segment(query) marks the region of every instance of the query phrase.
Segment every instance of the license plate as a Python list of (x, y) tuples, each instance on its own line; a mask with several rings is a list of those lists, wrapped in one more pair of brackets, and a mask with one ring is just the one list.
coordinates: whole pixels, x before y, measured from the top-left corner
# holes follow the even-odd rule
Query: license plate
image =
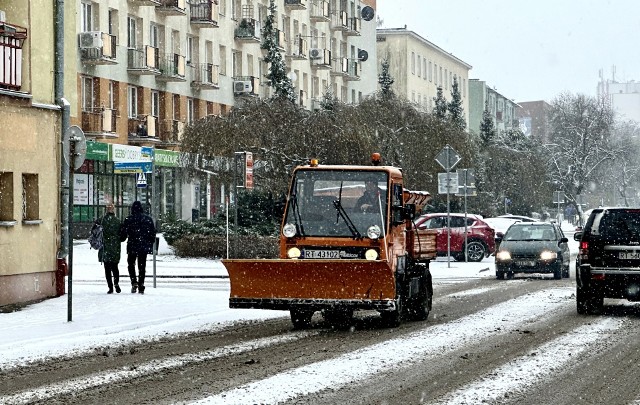
[(626, 260), (640, 260), (640, 252), (619, 252), (619, 259)]
[(340, 252), (337, 250), (304, 250), (304, 257), (308, 259), (333, 259), (340, 258)]
[(518, 261), (515, 263), (519, 266), (528, 267), (532, 267), (536, 266), (536, 262), (534, 261)]

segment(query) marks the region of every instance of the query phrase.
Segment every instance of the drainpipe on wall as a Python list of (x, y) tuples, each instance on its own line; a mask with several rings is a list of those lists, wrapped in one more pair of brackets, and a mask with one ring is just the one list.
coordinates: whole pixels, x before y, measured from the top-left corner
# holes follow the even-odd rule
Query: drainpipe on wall
[(64, 97), (64, 7), (64, 0), (55, 0), (54, 57), (55, 72), (54, 81), (55, 101), (61, 108), (60, 147), (60, 176), (61, 180), (60, 189), (60, 244), (58, 248), (58, 259), (64, 259), (69, 254), (68, 249), (70, 237), (69, 232), (69, 163), (69, 159), (63, 155), (63, 149), (62, 144), (64, 139), (68, 139), (68, 132), (70, 121), (70, 104)]

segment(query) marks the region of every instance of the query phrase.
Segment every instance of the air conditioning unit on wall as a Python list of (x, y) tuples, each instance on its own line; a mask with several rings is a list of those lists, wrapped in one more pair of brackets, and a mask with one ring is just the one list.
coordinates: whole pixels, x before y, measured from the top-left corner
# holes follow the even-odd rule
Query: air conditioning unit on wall
[(240, 81), (234, 81), (233, 87), (234, 91), (234, 93), (238, 94), (243, 93), (251, 93), (253, 90), (253, 85), (252, 81), (244, 80)]
[(99, 31), (92, 31), (88, 32), (83, 32), (79, 34), (79, 45), (81, 49), (102, 48), (103, 44), (102, 39), (102, 33)]
[(319, 59), (323, 58), (324, 54), (324, 49), (320, 48), (311, 48), (309, 53), (309, 57), (312, 59)]

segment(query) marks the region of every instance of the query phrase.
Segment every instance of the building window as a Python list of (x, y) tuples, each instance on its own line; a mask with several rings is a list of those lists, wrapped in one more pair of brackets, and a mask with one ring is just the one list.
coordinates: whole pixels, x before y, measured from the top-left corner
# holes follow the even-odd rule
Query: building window
[(190, 36), (187, 37), (186, 56), (186, 63), (189, 65), (193, 65), (191, 64), (195, 62), (193, 59), (194, 53), (194, 38)]
[(226, 47), (222, 45), (220, 45), (219, 50), (220, 65), (219, 66), (219, 73), (222, 75), (226, 75), (227, 60), (226, 59)]
[(416, 69), (415, 62), (415, 54), (413, 51), (411, 54), (411, 73), (415, 75), (415, 67)]
[(417, 74), (418, 78), (421, 78), (421, 57), (418, 53), (417, 58)]
[(188, 98), (187, 101), (187, 114), (186, 121), (188, 124), (192, 124), (194, 120), (195, 113), (194, 112), (194, 101), (192, 98)]
[(137, 87), (133, 86), (128, 86), (128, 118), (137, 118), (138, 110), (138, 100)]
[(432, 82), (433, 77), (432, 72), (432, 63), (430, 60), (428, 66), (429, 81)]
[(172, 117), (174, 121), (179, 121), (180, 119), (180, 96), (178, 95), (174, 95), (173, 98), (173, 117)]
[(93, 4), (88, 2), (82, 2), (81, 5), (81, 32), (93, 31), (92, 12)]
[(159, 117), (160, 105), (160, 97), (159, 92), (154, 90), (155, 91), (151, 91), (151, 115), (155, 117)]
[(157, 25), (155, 24), (150, 24), (150, 36), (149, 40), (150, 46), (157, 48), (159, 47), (159, 29)]
[(22, 174), (23, 196), (23, 220), (35, 220), (39, 219), (39, 201), (38, 178), (38, 174)]
[(423, 70), (423, 80), (427, 81), (427, 62), (426, 58), (423, 58), (423, 62), (422, 66)]
[(127, 28), (127, 34), (128, 32), (127, 39), (127, 44), (128, 48), (136, 48), (137, 43), (136, 38), (136, 21), (134, 17), (129, 16), (127, 20), (128, 25)]
[(13, 172), (0, 172), (0, 221), (14, 221), (13, 212)]
[(89, 77), (82, 77), (81, 81), (82, 85), (82, 110), (85, 112), (92, 112), (94, 105), (94, 87), (93, 78)]
[(108, 14), (108, 26), (109, 34), (118, 36), (117, 35), (119, 31), (118, 18), (118, 11), (113, 9), (109, 9)]
[(447, 79), (448, 75), (448, 71), (446, 68), (444, 71), (444, 75), (445, 89), (447, 89), (448, 91), (449, 85), (449, 81)]

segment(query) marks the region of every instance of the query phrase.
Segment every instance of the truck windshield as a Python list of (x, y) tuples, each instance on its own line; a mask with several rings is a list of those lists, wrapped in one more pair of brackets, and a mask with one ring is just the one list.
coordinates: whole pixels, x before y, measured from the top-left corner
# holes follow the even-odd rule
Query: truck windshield
[(382, 171), (305, 170), (298, 170), (293, 180), (293, 187), (291, 194), (295, 199), (290, 197), (286, 209), (286, 222), (295, 224), (304, 228), (304, 236), (313, 236), (354, 237), (354, 234), (366, 235), (369, 227), (373, 225), (379, 226), (386, 234), (388, 192), (387, 188), (388, 176), (386, 172)]

